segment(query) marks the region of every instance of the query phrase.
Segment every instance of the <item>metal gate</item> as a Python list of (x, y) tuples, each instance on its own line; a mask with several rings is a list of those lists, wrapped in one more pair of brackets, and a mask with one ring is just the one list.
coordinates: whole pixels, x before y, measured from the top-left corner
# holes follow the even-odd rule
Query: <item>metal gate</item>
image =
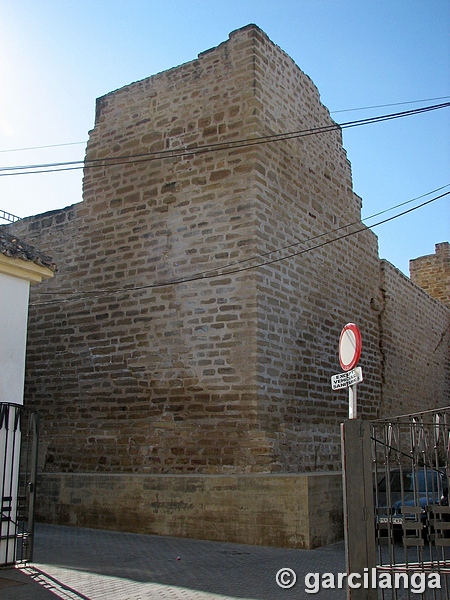
[(35, 484), (37, 467), (38, 431), (38, 413), (24, 406), (10, 403), (0, 403), (0, 499), (1, 503), (0, 524), (0, 566), (12, 565), (26, 562), (32, 560), (33, 544)]
[[(385, 574), (384, 580), (400, 584), (391, 588), (378, 588), (382, 598), (432, 598), (446, 600), (450, 598), (450, 509), (449, 505), (450, 457), (450, 407), (371, 422), (371, 444), (373, 468), (375, 528), (378, 580)], [(434, 586), (439, 578), (440, 588)]]

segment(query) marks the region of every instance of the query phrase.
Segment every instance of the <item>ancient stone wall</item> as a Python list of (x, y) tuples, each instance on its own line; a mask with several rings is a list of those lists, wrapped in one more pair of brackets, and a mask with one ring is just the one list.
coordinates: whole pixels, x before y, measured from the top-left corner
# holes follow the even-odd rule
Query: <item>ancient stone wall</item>
[(37, 510), (37, 517), (40, 521), (106, 529), (250, 544), (297, 548), (313, 548), (334, 542), (342, 535), (343, 522), (341, 477), (340, 473), (286, 474), (170, 475), (91, 473), (49, 473), (39, 478)]
[[(337, 370), (337, 343), (341, 327), (349, 320), (357, 320), (365, 338), (366, 391), (361, 394), (362, 413), (374, 416), (379, 389), (377, 318), (369, 303), (379, 290), (376, 237), (368, 230), (340, 241), (333, 241), (360, 222), (360, 200), (352, 193), (350, 168), (339, 132), (310, 79), (255, 26), (231, 34), (229, 41), (199, 56), (197, 60), (109, 94), (97, 101), (96, 121), (87, 146), (83, 201), (76, 209), (76, 238), (60, 253), (52, 234), (45, 239), (45, 223), (37, 223), (40, 248), (51, 248), (61, 272), (49, 291), (62, 290), (62, 303), (42, 294), (30, 321), (29, 384), (34, 401), (43, 413), (48, 450), (47, 469), (159, 472), (296, 471), (340, 468), (339, 424), (347, 412), (346, 394), (330, 392), (330, 376)], [(314, 127), (328, 127), (331, 131), (272, 143), (218, 148), (214, 145)], [(48, 338), (57, 352), (54, 361), (48, 361)], [(202, 146), (204, 151), (184, 152)], [(46, 370), (44, 381), (36, 376)]]
[[(360, 222), (361, 199), (352, 191), (351, 168), (342, 145), (341, 134), (310, 79), (254, 25), (231, 33), (228, 42), (199, 55), (198, 59), (108, 94), (97, 101), (96, 121), (87, 146), (82, 203), (63, 210), (28, 218), (7, 227), (53, 256), (60, 273), (33, 292), (30, 310), (25, 402), (41, 411), (41, 480), (40, 515), (47, 511), (54, 520), (79, 523), (85, 508), (95, 525), (94, 507), (106, 497), (93, 494), (88, 474), (97, 473), (100, 482), (117, 475), (118, 494), (126, 477), (168, 477), (157, 484), (167, 503), (179, 502), (178, 477), (197, 478), (215, 477), (214, 489), (200, 496), (204, 507), (225, 502), (229, 488), (221, 490), (223, 476), (246, 476), (245, 506), (266, 495), (253, 474), (293, 474), (284, 483), (309, 489), (307, 516), (286, 515), (279, 534), (285, 543), (306, 547), (329, 540), (326, 531), (336, 531), (336, 503), (331, 502), (319, 520), (313, 506), (324, 487), (294, 474), (340, 470), (340, 424), (348, 415), (348, 392), (331, 390), (330, 377), (339, 371), (338, 346), (340, 330), (349, 321), (357, 322), (363, 336), (363, 381), (358, 390), (359, 415), (369, 418), (447, 404), (449, 364), (445, 360), (445, 309), (387, 263), (379, 264), (376, 236)], [(232, 530), (225, 524), (233, 518), (233, 538), (248, 521), (229, 504), (202, 534), (225, 540)], [(421, 350), (421, 332), (416, 311), (431, 330), (432, 364), (415, 357)], [(274, 543), (274, 531), (266, 529), (263, 517), (248, 529), (252, 543)], [(176, 508), (176, 521), (197, 522), (196, 504)], [(101, 526), (135, 528), (120, 521), (120, 502)], [(167, 519), (147, 516), (154, 532), (167, 532)], [(70, 492), (70, 473), (77, 474), (82, 502)], [(136, 478), (136, 504), (147, 502), (148, 495)], [(63, 490), (52, 495), (55, 506), (49, 509), (47, 496), (56, 480)], [(182, 531), (170, 518), (174, 535), (192, 535), (192, 527)], [(130, 510), (126, 497), (121, 504), (141, 519), (145, 511)], [(340, 487), (338, 472), (329, 481), (333, 489)]]
[[(368, 386), (361, 386), (360, 407), (364, 417), (375, 416), (380, 391), (379, 348), (377, 314), (370, 306), (379, 296), (379, 269), (376, 237), (361, 224), (361, 200), (353, 193), (350, 165), (342, 145), (341, 132), (320, 100), (318, 89), (289, 57), (260, 33), (256, 33), (255, 64), (257, 86), (255, 111), (259, 119), (260, 135), (265, 136), (294, 132), (302, 133), (259, 147), (255, 174), (259, 251), (269, 263), (258, 270), (258, 325), (257, 329), (259, 408), (267, 438), (272, 442), (272, 468), (282, 471), (301, 471), (340, 468), (340, 437), (339, 424), (348, 414), (348, 401), (346, 392), (331, 392), (330, 376), (339, 371), (337, 345), (341, 328), (349, 321), (357, 322), (364, 336), (365, 348), (362, 364)], [(358, 235), (343, 237), (356, 229), (363, 230)]]
[[(252, 432), (260, 429), (256, 408), (256, 301), (254, 272), (203, 278), (197, 276), (254, 255), (256, 222), (251, 184), (255, 150), (250, 148), (176, 156), (181, 146), (198, 146), (248, 137), (252, 134), (253, 41), (250, 31), (182, 66), (109, 94), (98, 101), (95, 127), (87, 146), (83, 201), (76, 209), (76, 236), (67, 229), (67, 246), (61, 251), (51, 230), (34, 218), (18, 225), (33, 237), (35, 227), (41, 248), (50, 248), (60, 268), (56, 283), (45, 291), (62, 292), (60, 297), (35, 295), (36, 305), (31, 315), (28, 372), (29, 395), (42, 414), (44, 440), (48, 443), (46, 469), (160, 472), (217, 472), (267, 469), (258, 462), (259, 437)], [(96, 159), (146, 154), (145, 160), (121, 161), (117, 164), (95, 163)], [(168, 150), (172, 151), (155, 160), (154, 152)], [(183, 277), (193, 280), (175, 283)]]
[[(87, 146), (83, 202), (69, 209), (24, 220), (13, 227), (44, 250), (52, 253), (61, 270), (55, 279), (35, 292), (30, 320), (27, 393), (43, 416), (43, 442), (47, 444), (45, 470), (169, 473), (296, 472), (340, 469), (339, 423), (347, 416), (347, 392), (331, 392), (330, 376), (339, 370), (337, 349), (340, 330), (346, 322), (355, 321), (362, 331), (364, 384), (359, 393), (360, 415), (375, 418), (383, 394), (380, 313), (383, 309), (376, 237), (360, 223), (361, 200), (353, 193), (350, 168), (340, 134), (310, 79), (254, 25), (232, 33), (228, 42), (199, 55), (199, 59), (113, 92), (97, 101), (96, 121)], [(289, 131), (302, 133), (274, 141), (273, 136)], [(255, 138), (257, 145), (242, 143)]]
[(383, 260), (381, 264), (382, 273), (383, 309), (380, 314), (380, 323), (383, 363), (383, 394), (380, 409), (380, 417), (404, 414), (447, 406), (450, 398), (450, 310), (444, 305), (431, 297), (388, 262)]

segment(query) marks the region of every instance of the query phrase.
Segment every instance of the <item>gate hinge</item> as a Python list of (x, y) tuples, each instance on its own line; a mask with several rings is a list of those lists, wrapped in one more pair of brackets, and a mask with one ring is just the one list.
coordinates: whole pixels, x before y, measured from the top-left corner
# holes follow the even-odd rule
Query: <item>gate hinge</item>
[(368, 514), (367, 507), (365, 506), (363, 506), (363, 521), (367, 521), (367, 518)]

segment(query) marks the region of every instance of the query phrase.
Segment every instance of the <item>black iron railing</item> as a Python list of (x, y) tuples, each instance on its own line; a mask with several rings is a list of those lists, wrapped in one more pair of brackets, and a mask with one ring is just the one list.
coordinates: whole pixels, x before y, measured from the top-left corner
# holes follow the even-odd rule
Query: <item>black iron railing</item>
[[(421, 574), (428, 578), (432, 572), (439, 575), (441, 588), (427, 586), (421, 598), (450, 599), (450, 518), (449, 495), (450, 469), (450, 407), (371, 422), (374, 484), (374, 515), (378, 561), (378, 572), (394, 577), (402, 573), (410, 577), (414, 574)], [(399, 589), (382, 590), (382, 598), (418, 597), (411, 588), (402, 591), (401, 585)]]

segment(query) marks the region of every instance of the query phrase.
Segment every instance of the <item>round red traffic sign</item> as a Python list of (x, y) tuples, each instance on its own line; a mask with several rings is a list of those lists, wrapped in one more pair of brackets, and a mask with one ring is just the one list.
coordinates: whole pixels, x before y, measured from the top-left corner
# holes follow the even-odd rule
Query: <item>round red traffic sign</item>
[(348, 371), (354, 368), (357, 364), (361, 355), (362, 345), (362, 340), (360, 332), (357, 326), (353, 323), (348, 323), (342, 330), (339, 343), (339, 359), (341, 367), (344, 371)]

